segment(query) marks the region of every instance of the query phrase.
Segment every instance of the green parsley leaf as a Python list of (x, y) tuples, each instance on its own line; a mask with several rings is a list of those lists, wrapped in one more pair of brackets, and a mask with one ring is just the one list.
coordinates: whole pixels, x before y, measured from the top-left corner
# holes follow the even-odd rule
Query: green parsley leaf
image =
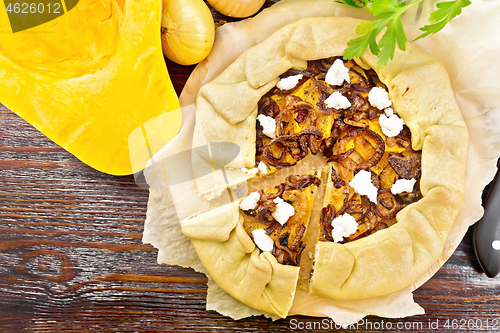
[(388, 18), (394, 15), (396, 15), (399, 10), (405, 6), (405, 3), (403, 2), (400, 4), (398, 0), (378, 0), (372, 2), (368, 8), (369, 12), (376, 16), (380, 18)]
[(404, 51), (406, 49), (406, 45), (407, 39), (400, 19), (398, 18), (390, 23), (385, 33), (382, 37), (379, 42), (380, 52), (378, 55), (378, 66), (379, 68), (383, 66), (387, 63), (388, 59), (393, 59), (396, 47), (396, 43), (400, 49)]
[[(362, 36), (356, 38), (349, 41), (347, 45), (348, 45), (344, 53), (344, 58), (349, 59), (353, 59), (351, 58), (357, 57), (365, 51), (368, 46), (370, 42), (370, 37), (372, 37), (368, 34), (364, 34), (358, 33)], [(373, 22), (362, 22), (358, 28), (359, 29), (363, 23), (370, 24)]]
[[(372, 21), (360, 23), (356, 30), (357, 34), (361, 36), (348, 42), (348, 47), (345, 51), (344, 58), (349, 59), (361, 56), (368, 46), (373, 54), (378, 56), (378, 66), (382, 68), (389, 60), (393, 58), (396, 46), (404, 50), (407, 40), (400, 18), (408, 8), (423, 0), (417, 0), (408, 4), (405, 2), (399, 3), (399, 0), (374, 0), (366, 7), (370, 12), (379, 19)], [(387, 25), (387, 29), (377, 44), (377, 37)]]
[(445, 25), (454, 18), (462, 13), (462, 9), (470, 5), (472, 1), (468, 0), (457, 0), (455, 1), (441, 2), (436, 5), (438, 9), (431, 13), (429, 21), (434, 22), (419, 29), (425, 32), (419, 36), (414, 40), (416, 40), (437, 32), (444, 28)]
[[(383, 67), (394, 55), (396, 47), (404, 51), (406, 47), (407, 39), (401, 20), (401, 15), (411, 7), (423, 1), (424, 0), (414, 0), (409, 3), (396, 0), (337, 0), (335, 1), (359, 9), (364, 7), (378, 19), (368, 22), (363, 22), (357, 27), (356, 32), (359, 36), (349, 41), (348, 46), (344, 54), (344, 59), (350, 59), (361, 56), (368, 47), (373, 54), (378, 56), (378, 68)], [(441, 2), (437, 4), (437, 10), (431, 13), (429, 20), (430, 23), (419, 29), (425, 32), (414, 40), (422, 38), (432, 33), (438, 32), (452, 19), (461, 14), (463, 8), (471, 4), (471, 0), (455, 0), (451, 1)], [(387, 28), (377, 43), (377, 39), (379, 35), (386, 26)]]
[(368, 1), (364, 0), (336, 0), (335, 2), (348, 5), (349, 6), (355, 8), (361, 8), (365, 7)]

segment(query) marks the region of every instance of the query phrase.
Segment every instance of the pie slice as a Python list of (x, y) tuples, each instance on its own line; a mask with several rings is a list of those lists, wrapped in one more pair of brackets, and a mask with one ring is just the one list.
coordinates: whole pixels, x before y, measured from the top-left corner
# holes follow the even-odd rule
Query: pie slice
[(207, 271), (218, 285), (229, 294), (241, 302), (253, 308), (285, 318), (291, 306), (299, 276), (299, 267), (301, 255), (307, 245), (303, 241), (312, 211), (316, 189), (320, 184), (319, 171), (314, 175), (288, 177), (285, 182), (271, 188), (254, 192), (242, 199), (181, 222), (182, 232), (190, 238), (199, 257)]
[[(285, 182), (271, 188), (254, 192), (243, 201), (240, 207), (245, 215), (243, 225), (248, 234), (253, 238), (255, 243), (263, 250), (267, 248), (276, 258), (280, 264), (299, 266), (301, 255), (307, 245), (303, 241), (306, 232), (314, 202), (316, 189), (320, 184), (320, 179), (314, 175), (298, 176), (288, 176)], [(253, 202), (248, 206), (243, 205), (249, 200)]]
[[(340, 139), (332, 149), (338, 153), (331, 156), (338, 161), (331, 164), (323, 207), (320, 220), (320, 228), (319, 241), (328, 241), (340, 243), (345, 243), (368, 236), (380, 230), (386, 229), (397, 223), (396, 214), (410, 204), (421, 199), (420, 186), (419, 182), (421, 177), (421, 152), (411, 149), (411, 134), (406, 126), (397, 137), (386, 137), (377, 124), (379, 119), (374, 119), (370, 127), (374, 128), (374, 132), (369, 133), (346, 127), (348, 131), (340, 134)], [(371, 166), (358, 170), (359, 166), (372, 159), (377, 148), (371, 145), (368, 136), (375, 135), (382, 139), (384, 146), (378, 148), (383, 152)], [(352, 141), (352, 152), (347, 158), (341, 147), (348, 145), (345, 141)], [(354, 225), (356, 227), (349, 228), (350, 232), (343, 230), (343, 223)], [(355, 153), (357, 157), (350, 159)]]

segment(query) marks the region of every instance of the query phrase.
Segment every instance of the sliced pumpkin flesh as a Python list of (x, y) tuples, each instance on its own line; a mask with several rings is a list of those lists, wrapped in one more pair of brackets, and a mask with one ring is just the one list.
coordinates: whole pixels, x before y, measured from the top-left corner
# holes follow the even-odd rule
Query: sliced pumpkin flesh
[(170, 80), (162, 53), (160, 36), (161, 0), (105, 0), (99, 1), (81, 0), (74, 8), (56, 19), (24, 31), (12, 33), (6, 11), (0, 11), (0, 101), (62, 147), (90, 166), (103, 172), (118, 175), (130, 174), (140, 170), (148, 159), (179, 131), (181, 119), (178, 100)]

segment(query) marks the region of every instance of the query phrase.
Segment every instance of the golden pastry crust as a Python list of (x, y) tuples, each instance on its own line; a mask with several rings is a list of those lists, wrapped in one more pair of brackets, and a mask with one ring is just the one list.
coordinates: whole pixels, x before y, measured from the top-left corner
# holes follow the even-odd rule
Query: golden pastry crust
[[(397, 214), (397, 224), (367, 237), (345, 244), (322, 242), (316, 243), (315, 264), (309, 286), (309, 293), (336, 300), (359, 299), (388, 294), (410, 285), (429, 269), (443, 251), (444, 243), (462, 204), (468, 139), (468, 132), (454, 97), (446, 70), (437, 60), (409, 43), (405, 51), (397, 50), (393, 59), (385, 67), (377, 69), (377, 58), (367, 50), (356, 62), (361, 68), (374, 68), (380, 79), (388, 88), (395, 112), (404, 120), (412, 135), (412, 149), (422, 151), (422, 173), (420, 182), (421, 200), (406, 207)], [(281, 74), (290, 69), (306, 69), (307, 61), (342, 55), (349, 40), (356, 37), (355, 30), (360, 21), (353, 18), (305, 18), (284, 27), (263, 42), (247, 50), (215, 80), (202, 87), (197, 100), (195, 143), (219, 141), (238, 143), (241, 153), (231, 164), (234, 174), (221, 188), (249, 178), (237, 169), (244, 167), (252, 169), (255, 165), (255, 145), (257, 104), (261, 97), (277, 83)], [(198, 230), (191, 230), (187, 235), (192, 239), (203, 263), (210, 273), (218, 272), (220, 268), (215, 257), (222, 243), (225, 247), (225, 255), (232, 264), (224, 268), (230, 276), (243, 276), (254, 284), (258, 284), (259, 274), (247, 274), (248, 258), (239, 254), (259, 251), (250, 245), (242, 251), (241, 244), (204, 240), (200, 249)], [(286, 314), (290, 298), (276, 300), (265, 309), (259, 301), (263, 299), (267, 285), (238, 295), (243, 303), (270, 313)], [(205, 177), (197, 180), (199, 194), (208, 194), (214, 187), (213, 180)], [(284, 285), (291, 291), (297, 267), (286, 267), (290, 272)], [(225, 222), (232, 228), (231, 235), (238, 235), (239, 224), (237, 219)], [(216, 280), (231, 290), (231, 283), (240, 283), (235, 280), (224, 282), (222, 273), (215, 273), (221, 276)], [(274, 270), (268, 270), (267, 280), (274, 278)], [(206, 252), (212, 253), (212, 257), (207, 259)], [(200, 162), (203, 157), (192, 157)], [(275, 301), (284, 303), (277, 307)], [(266, 267), (273, 267), (270, 260)], [(280, 307), (280, 311), (270, 310)]]
[(190, 238), (199, 257), (205, 267), (219, 287), (241, 302), (251, 307), (270, 314), (285, 317), (291, 307), (299, 273), (299, 267), (278, 264), (276, 259), (271, 253), (259, 251), (243, 227), (243, 215), (239, 208), (239, 202), (235, 201), (231, 204), (219, 207), (209, 212), (190, 219), (184, 220), (181, 224), (183, 234)]

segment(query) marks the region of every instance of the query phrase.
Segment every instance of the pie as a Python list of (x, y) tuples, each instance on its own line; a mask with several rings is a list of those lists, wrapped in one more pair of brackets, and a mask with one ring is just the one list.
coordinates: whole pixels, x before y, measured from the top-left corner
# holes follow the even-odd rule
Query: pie
[[(468, 134), (444, 67), (429, 55), (412, 45), (407, 45), (406, 51), (398, 51), (385, 67), (377, 68), (377, 58), (367, 50), (359, 59), (344, 61), (342, 55), (348, 41), (356, 36), (355, 30), (360, 21), (349, 18), (324, 17), (303, 19), (283, 27), (263, 42), (247, 50), (218, 76), (200, 89), (196, 104), (195, 147), (210, 142), (230, 142), (239, 145), (239, 154), (233, 159), (220, 152), (192, 157), (194, 170), (210, 164), (217, 172), (197, 178), (198, 192), (211, 200), (223, 189), (247, 182), (256, 190), (232, 202), (181, 222), (183, 232), (192, 242), (205, 268), (221, 288), (246, 305), (285, 318), (292, 304), (296, 288), (303, 288), (310, 294), (334, 300), (354, 300), (389, 294), (409, 286), (433, 265), (442, 252), (447, 236), (462, 205)], [(303, 172), (312, 156), (321, 160), (320, 164)], [(278, 185), (258, 188), (273, 178)], [(299, 276), (308, 275), (307, 283), (299, 283)], [(299, 171), (282, 179), (286, 170)]]

